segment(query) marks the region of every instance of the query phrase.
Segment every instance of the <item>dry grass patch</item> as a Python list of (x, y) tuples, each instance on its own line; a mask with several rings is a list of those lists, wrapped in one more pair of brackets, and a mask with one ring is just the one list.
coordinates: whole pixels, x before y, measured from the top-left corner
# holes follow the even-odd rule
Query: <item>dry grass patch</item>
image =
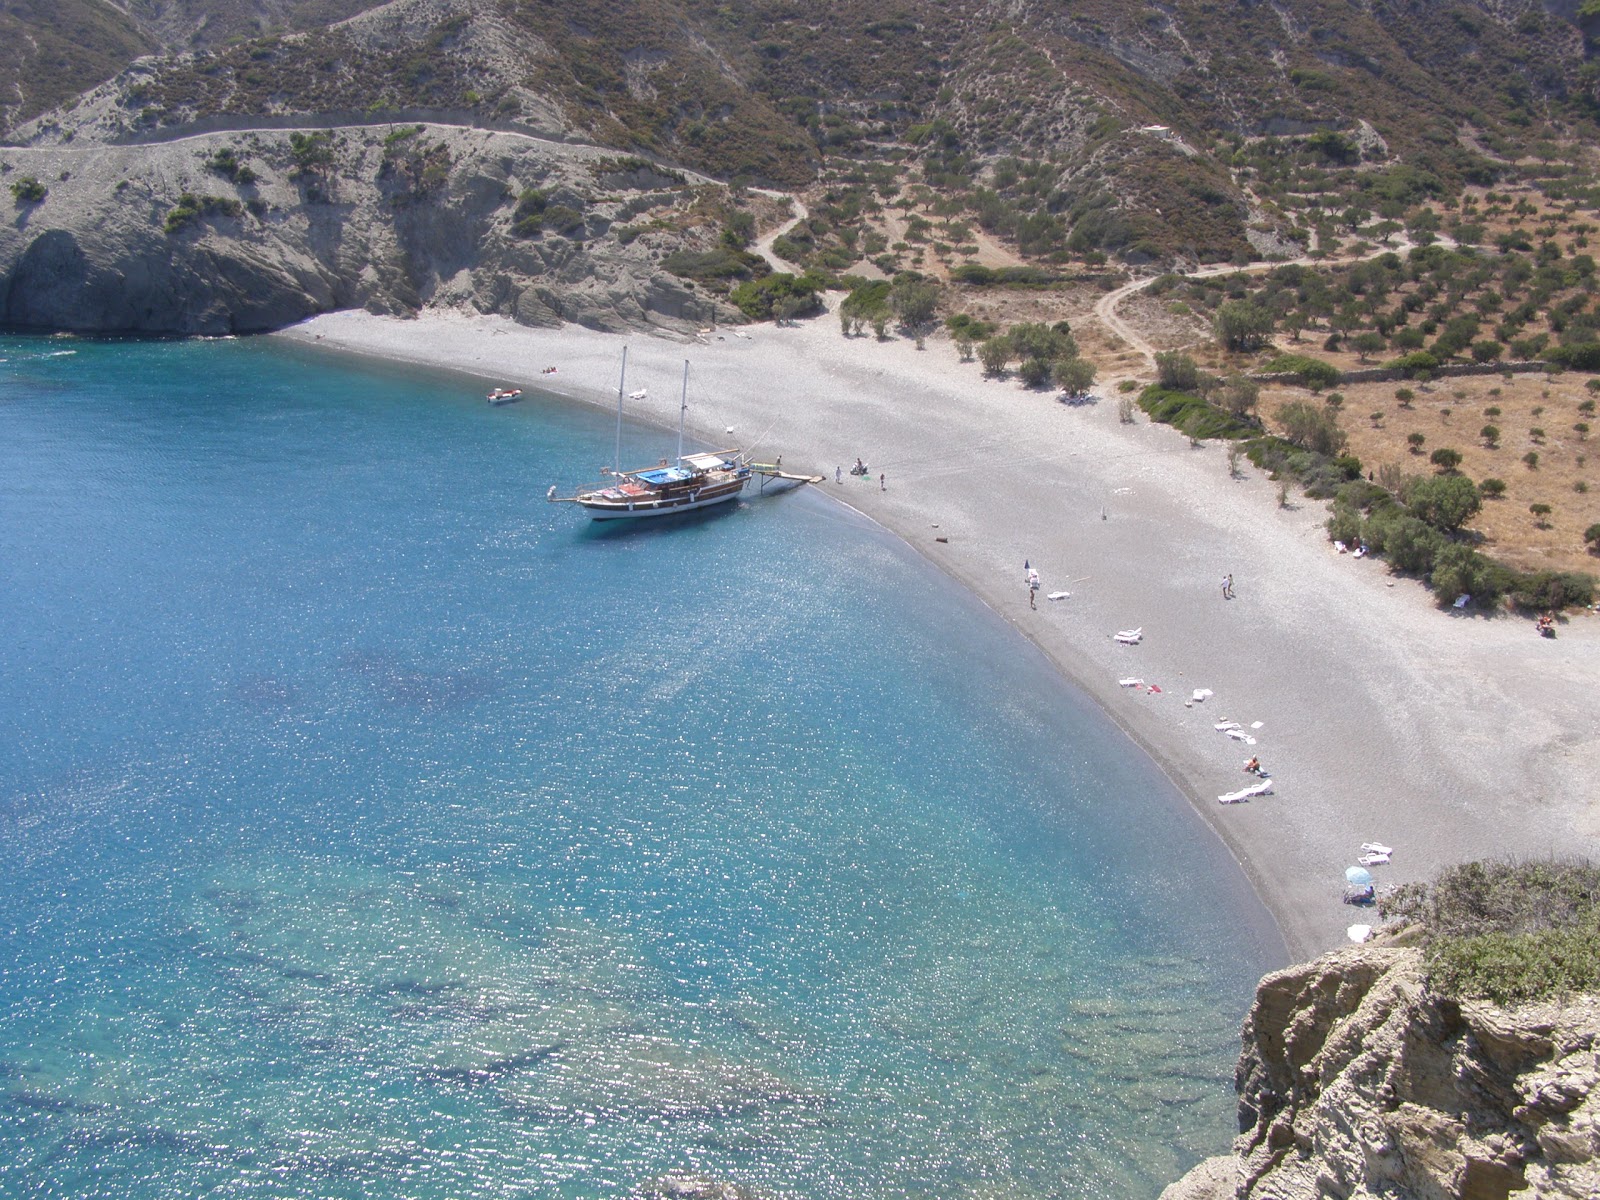
[[(1487, 500), (1470, 529), (1484, 537), (1483, 551), (1493, 558), (1524, 570), (1549, 569), (1600, 572), (1600, 561), (1586, 551), (1582, 531), (1600, 519), (1600, 456), (1595, 433), (1584, 437), (1572, 428), (1577, 423), (1598, 424), (1578, 410), (1593, 395), (1585, 387), (1588, 376), (1569, 373), (1558, 376), (1519, 375), (1508, 381), (1499, 376), (1446, 380), (1425, 384), (1363, 384), (1344, 387), (1341, 423), (1349, 436), (1349, 448), (1371, 472), (1391, 463), (1407, 474), (1432, 474), (1431, 452), (1451, 448), (1462, 455), (1459, 470), (1479, 484), (1488, 477), (1505, 481), (1503, 497)], [(1304, 400), (1308, 394), (1277, 389), (1262, 405), (1267, 412), (1291, 395)], [(1501, 431), (1493, 449), (1486, 444), (1479, 432), (1490, 423)], [(1394, 398), (1397, 388), (1408, 387), (1416, 394), (1408, 409)], [(1425, 438), (1418, 453), (1411, 452), (1407, 437), (1419, 433)], [(1552, 511), (1542, 519), (1529, 510), (1534, 504), (1548, 504)], [(1530, 452), (1539, 455), (1533, 469), (1523, 459)], [(1384, 413), (1378, 422), (1370, 419), (1373, 412)]]

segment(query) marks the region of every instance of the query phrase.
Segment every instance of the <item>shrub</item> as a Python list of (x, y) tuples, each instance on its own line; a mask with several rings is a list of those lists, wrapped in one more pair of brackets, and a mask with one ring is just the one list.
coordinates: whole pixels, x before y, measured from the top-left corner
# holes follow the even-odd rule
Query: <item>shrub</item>
[(747, 316), (754, 320), (785, 319), (814, 313), (822, 308), (818, 294), (820, 281), (810, 275), (798, 276), (788, 273), (773, 273), (762, 278), (741, 283), (730, 292), (729, 299)]
[(1496, 447), (1501, 435), (1501, 430), (1493, 424), (1486, 424), (1480, 429), (1479, 436), (1491, 450)]
[(1521, 459), (1531, 471), (1537, 469), (1540, 458), (1539, 452), (1530, 450)]
[(1426, 351), (1419, 350), (1387, 363), (1388, 368), (1402, 370), (1409, 378), (1428, 377), (1438, 369), (1439, 363), (1435, 355)]
[(1420, 432), (1413, 432), (1407, 435), (1407, 443), (1412, 454), (1420, 454), (1426, 439), (1424, 434)]
[(1553, 348), (1546, 355), (1546, 359), (1553, 364), (1570, 369), (1589, 371), (1600, 371), (1600, 341), (1589, 341), (1581, 343)]
[(1462, 456), (1459, 451), (1445, 447), (1435, 448), (1430, 457), (1430, 462), (1442, 471), (1447, 473), (1455, 471), (1461, 462)]
[(28, 205), (40, 203), (47, 197), (48, 190), (38, 179), (31, 176), (26, 176), (12, 183), (11, 190), (14, 199), (18, 205)]
[(1529, 505), (1529, 511), (1535, 518), (1536, 525), (1540, 528), (1548, 527), (1547, 519), (1553, 510), (1549, 503), (1537, 502)]
[(662, 268), (670, 273), (702, 283), (726, 282), (737, 279), (749, 280), (771, 272), (768, 264), (757, 256), (725, 247), (719, 247), (703, 252), (683, 250), (667, 255), (662, 261)]
[(231, 148), (223, 146), (201, 161), (207, 169), (241, 186), (253, 184), (259, 177), (245, 162), (244, 158)]
[(1247, 437), (1257, 432), (1254, 427), (1207, 403), (1204, 399), (1186, 392), (1163, 388), (1158, 384), (1146, 388), (1139, 397), (1139, 405), (1155, 421), (1171, 425), (1194, 439)]
[(1583, 535), (1585, 541), (1591, 554), (1600, 554), (1600, 523), (1594, 523), (1585, 529)]
[(1479, 485), (1479, 493), (1484, 498), (1499, 498), (1504, 495), (1506, 488), (1505, 482), (1498, 478), (1490, 477), (1483, 480)]
[(1590, 862), (1471, 862), (1447, 868), (1430, 884), (1405, 884), (1379, 902), (1382, 916), (1418, 922), (1425, 930), (1424, 958), (1430, 986), (1444, 995), (1457, 999), (1478, 998), (1506, 1004), (1548, 999), (1572, 992), (1590, 992), (1600, 989), (1600, 872)]
[(169, 235), (173, 235), (209, 216), (216, 215), (235, 217), (241, 216), (244, 210), (242, 204), (236, 199), (212, 196), (199, 196), (184, 191), (180, 196), (178, 203), (167, 215), (163, 230)]
[(1280, 355), (1266, 365), (1266, 372), (1270, 374), (1292, 374), (1302, 386), (1317, 389), (1334, 386), (1339, 382), (1340, 373), (1334, 365), (1305, 355)]

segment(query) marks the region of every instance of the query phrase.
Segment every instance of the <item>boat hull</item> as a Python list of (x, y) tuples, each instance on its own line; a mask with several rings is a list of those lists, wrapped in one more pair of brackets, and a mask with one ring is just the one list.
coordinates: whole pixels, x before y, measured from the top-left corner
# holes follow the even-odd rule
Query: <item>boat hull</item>
[(593, 520), (634, 520), (666, 516), (704, 508), (734, 500), (742, 493), (746, 480), (740, 479), (726, 484), (709, 486), (688, 494), (660, 498), (646, 497), (625, 500), (619, 499), (579, 497), (577, 502)]

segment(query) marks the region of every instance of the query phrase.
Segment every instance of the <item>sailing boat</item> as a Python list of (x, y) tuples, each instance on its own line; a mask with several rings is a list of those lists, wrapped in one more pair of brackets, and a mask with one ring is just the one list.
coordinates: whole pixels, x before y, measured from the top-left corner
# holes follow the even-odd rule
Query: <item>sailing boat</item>
[(685, 360), (678, 437), (678, 450), (675, 466), (664, 461), (654, 467), (624, 471), (619, 469), (622, 418), (627, 352), (624, 347), (622, 377), (619, 381), (616, 465), (608, 471), (614, 482), (567, 496), (557, 496), (554, 484), (546, 495), (549, 502), (575, 502), (597, 520), (634, 519), (667, 515), (707, 507), (738, 498), (752, 473), (738, 449), (683, 455), (683, 438), (689, 365)]

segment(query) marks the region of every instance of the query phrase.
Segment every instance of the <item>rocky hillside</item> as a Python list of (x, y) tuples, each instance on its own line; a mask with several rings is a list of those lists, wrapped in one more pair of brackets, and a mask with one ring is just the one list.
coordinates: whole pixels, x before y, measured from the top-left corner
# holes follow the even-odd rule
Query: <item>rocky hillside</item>
[[(519, 240), (503, 242), (468, 149), (451, 141), (449, 181), (396, 198), (375, 127), (416, 121), (596, 145), (724, 182), (808, 191), (824, 203), (793, 241), (800, 262), (826, 276), (870, 260), (880, 272), (924, 266), (924, 249), (950, 269), (981, 254), (980, 239), (1052, 271), (1236, 260), (1311, 249), (1319, 196), (1438, 202), (1516, 170), (1528, 147), (1582, 164), (1595, 136), (1600, 70), (1591, 59), (1600, 18), (1581, 0), (1298, 0), (1220, 5), (1201, 0), (1138, 7), (1121, 0), (903, 0), (891, 10), (867, 0), (389, 0), (20, 0), (0, 14), (0, 122), (17, 150), (3, 160), (19, 214), (0, 246), (9, 321), (59, 321), (65, 314), (48, 289), (80, 252), (94, 278), (201, 280), (236, 275), (271, 294), (252, 303), (187, 298), (170, 328), (191, 329), (195, 312), (227, 312), (235, 328), (334, 302), (394, 308), (455, 298), (501, 311), (504, 291), (558, 290), (585, 272), (569, 262), (561, 279), (519, 273), (547, 263)], [(122, 148), (250, 129), (264, 139), (256, 191), (220, 190), (162, 151), (130, 159)], [(607, 272), (647, 269), (629, 292), (662, 286), (649, 253), (613, 238), (605, 209), (562, 251)], [(328, 204), (271, 131), (336, 129), (343, 153), (322, 173), (343, 198)], [(175, 240), (165, 225), (186, 194), (218, 201)], [(123, 309), (99, 303), (73, 321), (81, 329)], [(352, 245), (378, 255), (352, 275)], [(892, 203), (915, 215), (897, 224), (882, 216)], [(426, 229), (467, 242), (427, 245)], [(151, 329), (160, 305), (129, 328)], [(483, 178), (516, 176), (489, 162)], [(437, 283), (471, 276), (470, 290)], [(511, 279), (481, 292), (477, 279)], [(321, 250), (298, 239), (315, 228)]]
[(1334, 1195), (1501, 1200), (1511, 1195), (1588, 1200), (1600, 1194), (1600, 1002), (1592, 997), (1504, 1009), (1487, 1002), (1443, 1000), (1424, 985), (1420, 950), (1365, 947), (1341, 951), (1263, 978), (1246, 1025), (1237, 1081), (1241, 1133), (1232, 1156), (1208, 1160), (1163, 1194), (1163, 1200), (1306, 1200)]
[(74, 145), (0, 151), (0, 173), (38, 189), (18, 192), (16, 220), (0, 226), (0, 323), (19, 328), (212, 334), (271, 330), (320, 312), (352, 307), (402, 314), (428, 304), (500, 313), (532, 325), (570, 321), (608, 330), (656, 325), (683, 330), (736, 314), (662, 270), (659, 260), (670, 251), (712, 244), (722, 223), (723, 189), (698, 187), (684, 176), (596, 150), (479, 130), (403, 125), (324, 131), (203, 135), (153, 146), (85, 147)]

